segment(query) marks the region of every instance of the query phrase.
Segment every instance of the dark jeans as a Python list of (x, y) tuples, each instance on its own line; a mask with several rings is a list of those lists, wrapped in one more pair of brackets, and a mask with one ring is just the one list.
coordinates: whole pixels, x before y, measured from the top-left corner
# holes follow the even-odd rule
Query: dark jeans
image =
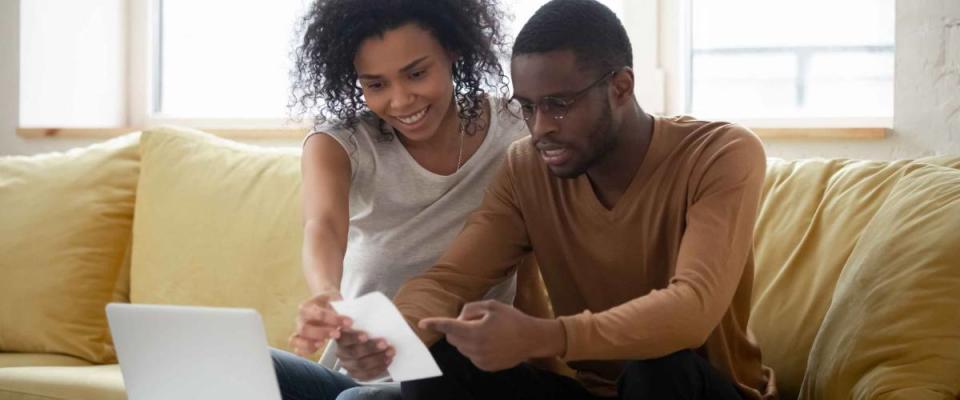
[[(403, 400), (425, 399), (599, 399), (586, 391), (576, 380), (524, 364), (506, 370), (490, 373), (478, 369), (464, 356), (445, 341), (441, 341), (429, 348), (444, 374), (440, 377), (401, 383)], [(690, 350), (684, 350), (658, 359), (629, 362), (617, 382), (619, 399), (718, 399), (742, 400), (732, 382), (715, 369), (705, 360)]]
[(399, 387), (395, 384), (369, 385), (361, 385), (348, 376), (328, 369), (312, 361), (281, 350), (271, 349), (271, 355), (283, 400), (400, 400)]

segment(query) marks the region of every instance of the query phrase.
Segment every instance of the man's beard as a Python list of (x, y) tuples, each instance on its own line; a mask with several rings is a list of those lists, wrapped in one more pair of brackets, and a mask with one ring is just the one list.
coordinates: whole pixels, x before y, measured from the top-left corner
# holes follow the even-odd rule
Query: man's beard
[(590, 138), (588, 151), (592, 150), (589, 154), (585, 154), (585, 161), (575, 169), (569, 172), (560, 174), (554, 173), (555, 176), (565, 179), (570, 179), (578, 177), (583, 174), (607, 155), (613, 150), (618, 142), (612, 124), (612, 112), (609, 103), (604, 102), (604, 109), (601, 115), (593, 125), (598, 127), (589, 138)]

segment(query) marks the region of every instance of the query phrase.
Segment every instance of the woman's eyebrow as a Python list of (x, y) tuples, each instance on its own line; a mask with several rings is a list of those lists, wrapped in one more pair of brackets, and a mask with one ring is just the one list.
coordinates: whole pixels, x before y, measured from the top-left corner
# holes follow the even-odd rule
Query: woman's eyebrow
[[(400, 72), (407, 72), (412, 69), (416, 67), (421, 63), (429, 58), (429, 56), (424, 56), (419, 58), (399, 69)], [(368, 74), (360, 74), (357, 79), (379, 79), (383, 77), (380, 75)]]

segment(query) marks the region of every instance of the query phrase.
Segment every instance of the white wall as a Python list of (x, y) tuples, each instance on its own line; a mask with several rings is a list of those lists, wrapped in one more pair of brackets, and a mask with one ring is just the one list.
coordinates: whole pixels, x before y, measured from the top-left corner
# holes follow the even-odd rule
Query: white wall
[(914, 158), (928, 155), (951, 154), (960, 155), (960, 0), (897, 0), (894, 129), (892, 136), (882, 141), (866, 142), (832, 141), (828, 142), (767, 141), (768, 155), (786, 158), (817, 157), (840, 157), (882, 159)]
[(960, 1), (954, 0), (919, 1), (901, 0), (898, 4), (898, 22), (903, 27), (897, 31), (897, 40), (905, 43), (903, 56), (897, 58), (897, 69), (903, 79), (898, 79), (896, 89), (899, 94), (896, 98), (895, 106), (898, 111), (896, 125), (897, 132), (906, 151), (912, 146), (930, 153), (945, 153), (960, 154)]
[(0, 154), (14, 153), (22, 144), (15, 142), (15, 130), (17, 122), (18, 109), (18, 73), (19, 67), (17, 62), (19, 49), (19, 0), (0, 0)]

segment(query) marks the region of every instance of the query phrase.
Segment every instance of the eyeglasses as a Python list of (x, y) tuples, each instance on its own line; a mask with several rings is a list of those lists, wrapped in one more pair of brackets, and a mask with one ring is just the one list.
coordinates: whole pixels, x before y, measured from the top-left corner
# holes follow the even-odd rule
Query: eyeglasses
[(511, 103), (519, 104), (520, 113), (523, 120), (529, 122), (539, 109), (542, 112), (556, 120), (563, 120), (576, 100), (601, 83), (614, 76), (617, 71), (612, 70), (585, 88), (569, 96), (563, 97), (548, 96), (542, 97), (537, 103), (532, 103), (519, 100), (515, 98), (511, 99)]

